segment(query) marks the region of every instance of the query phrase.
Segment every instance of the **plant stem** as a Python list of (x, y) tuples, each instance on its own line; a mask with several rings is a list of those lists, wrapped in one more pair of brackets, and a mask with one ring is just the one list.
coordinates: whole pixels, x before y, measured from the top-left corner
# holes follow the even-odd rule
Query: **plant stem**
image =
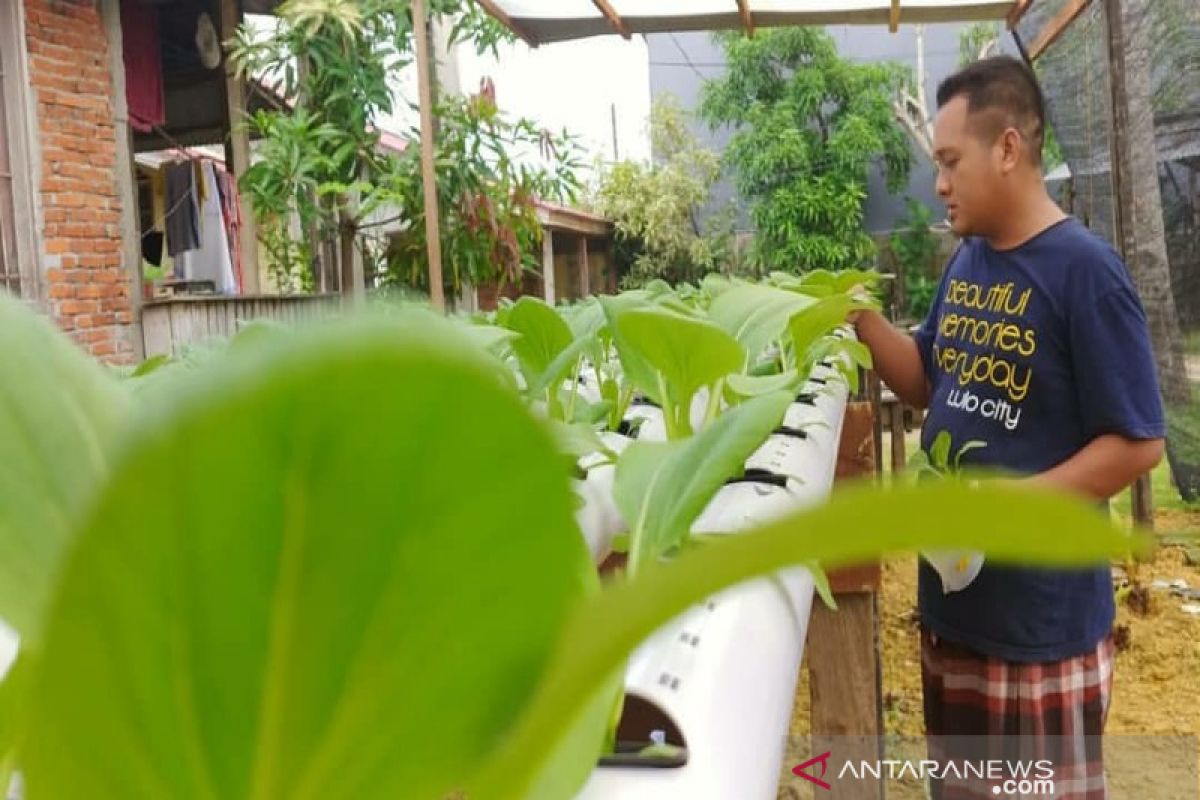
[(566, 416), (566, 420), (570, 422), (574, 422), (574, 416), (576, 401), (578, 394), (578, 383), (584, 357), (580, 356), (577, 360), (574, 369), (572, 370), (571, 385), (571, 393), (569, 398)]
[(703, 425), (706, 427), (712, 423), (716, 418), (719, 411), (719, 405), (720, 399), (725, 383), (725, 379), (720, 379), (714, 385), (710, 387), (710, 393)]
[(672, 442), (677, 438), (676, 431), (676, 411), (669, 399), (666, 383), (662, 373), (656, 371), (656, 378), (659, 391), (664, 422), (666, 429), (667, 439)]

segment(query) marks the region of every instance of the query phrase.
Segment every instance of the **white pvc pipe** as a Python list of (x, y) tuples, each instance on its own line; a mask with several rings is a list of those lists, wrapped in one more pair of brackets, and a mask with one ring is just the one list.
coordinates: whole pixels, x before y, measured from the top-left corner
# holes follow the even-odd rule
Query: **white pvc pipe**
[[(597, 767), (579, 797), (588, 800), (724, 800), (728, 798), (773, 800), (776, 796), (813, 593), (812, 576), (802, 568), (794, 568), (733, 587), (684, 613), (659, 630), (633, 653), (626, 677), (626, 691), (651, 701), (681, 728), (690, 755), (687, 765), (676, 768)], [(809, 383), (804, 390), (817, 395), (813, 404), (793, 403), (785, 414), (785, 426), (807, 430), (806, 439), (774, 435), (748, 460), (748, 464), (799, 478), (783, 488), (754, 482), (724, 486), (693, 528), (697, 532), (734, 532), (822, 501), (831, 489), (846, 400), (846, 385), (833, 381), (824, 386)], [(638, 438), (661, 437), (661, 411), (642, 405), (633, 414), (648, 420)]]
[[(613, 491), (615, 475), (615, 463), (605, 463), (600, 453), (580, 460), (580, 466), (587, 471), (586, 479), (573, 481), (573, 488), (585, 503), (576, 511), (576, 521), (585, 539), (594, 563), (601, 564), (611, 551), (614, 537), (628, 528), (616, 503)], [(604, 431), (600, 436), (608, 448), (619, 454), (625, 449), (632, 440), (619, 434)]]

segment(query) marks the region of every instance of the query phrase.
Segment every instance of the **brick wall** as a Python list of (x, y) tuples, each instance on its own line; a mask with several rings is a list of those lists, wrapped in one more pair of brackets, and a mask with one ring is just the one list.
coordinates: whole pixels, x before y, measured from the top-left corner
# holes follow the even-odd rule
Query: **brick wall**
[(113, 114), (113, 89), (108, 47), (98, 6), (93, 0), (24, 0), (30, 77), (35, 100), (41, 160), (40, 196), (44, 226), (42, 240), (48, 311), (57, 324), (94, 355), (110, 363), (126, 363), (134, 360), (130, 273), (123, 261), (121, 246), (121, 202), (117, 192), (116, 155), (117, 129)]

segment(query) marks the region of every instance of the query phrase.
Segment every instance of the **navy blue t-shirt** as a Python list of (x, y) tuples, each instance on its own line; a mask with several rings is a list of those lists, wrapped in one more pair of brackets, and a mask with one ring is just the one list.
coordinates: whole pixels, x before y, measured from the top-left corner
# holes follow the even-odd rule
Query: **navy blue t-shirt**
[[(1016, 474), (1036, 474), (1065, 461), (1098, 435), (1113, 433), (1137, 440), (1165, 436), (1164, 416), (1144, 312), (1120, 258), (1110, 246), (1074, 218), (1066, 218), (1014, 249), (999, 251), (980, 238), (965, 239), (945, 271), (930, 314), (915, 336), (931, 387), (930, 406), (922, 431), (922, 448), (927, 452), (940, 430), (952, 434), (952, 456), (968, 441), (987, 443), (963, 453), (962, 467), (998, 468)], [(1051, 661), (1077, 656), (1091, 649), (1108, 634), (1115, 614), (1110, 566), (1066, 570), (985, 564), (976, 579), (961, 591), (944, 594), (938, 574), (922, 558), (919, 568), (919, 606), (923, 623), (941, 637), (1009, 661)]]

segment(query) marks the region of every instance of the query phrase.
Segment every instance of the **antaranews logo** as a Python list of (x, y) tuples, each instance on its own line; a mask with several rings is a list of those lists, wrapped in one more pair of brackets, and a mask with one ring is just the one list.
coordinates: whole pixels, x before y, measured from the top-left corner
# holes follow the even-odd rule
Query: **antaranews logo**
[[(999, 796), (1017, 795), (1024, 796), (1052, 796), (1055, 791), (1053, 762), (1044, 759), (1033, 761), (1009, 761), (997, 759), (982, 761), (953, 761), (893, 759), (870, 761), (845, 761), (835, 777), (840, 781), (848, 778), (856, 780), (880, 779), (900, 780), (904, 779), (944, 781), (950, 783), (970, 783), (990, 785), (992, 794)], [(831, 783), (825, 779), (830, 767), (831, 751), (826, 751), (793, 767), (791, 772), (825, 790), (831, 790)]]
[[(792, 768), (792, 773), (809, 781), (824, 789), (829, 790), (832, 786), (823, 779), (827, 772), (828, 766), (828, 761), (831, 756), (831, 750), (814, 757)], [(806, 770), (816, 764), (820, 764), (820, 777), (813, 776)]]

